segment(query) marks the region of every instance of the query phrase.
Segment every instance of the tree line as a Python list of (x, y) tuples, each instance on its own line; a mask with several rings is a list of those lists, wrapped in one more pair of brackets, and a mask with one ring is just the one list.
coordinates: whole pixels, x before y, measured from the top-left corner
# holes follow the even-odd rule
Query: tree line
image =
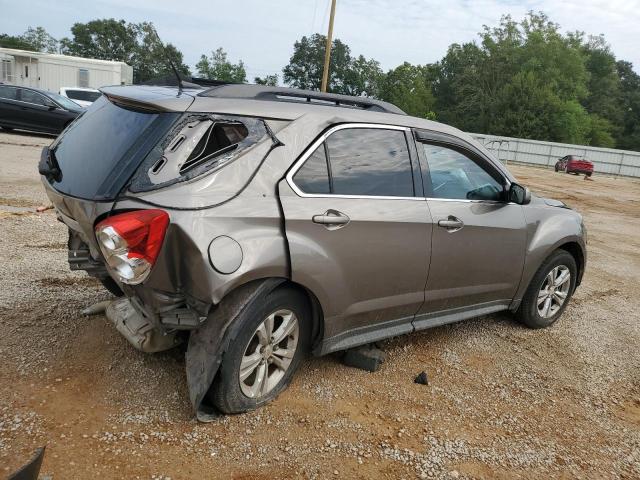
[[(352, 54), (348, 45), (336, 38), (332, 43), (329, 91), (349, 95), (366, 95), (394, 103), (411, 115), (438, 120), (471, 132), (607, 147), (640, 150), (640, 77), (629, 62), (617, 59), (602, 36), (590, 36), (580, 32), (561, 33), (559, 26), (542, 13), (529, 12), (520, 22), (504, 15), (496, 27), (484, 27), (477, 41), (451, 45), (443, 58), (434, 63), (416, 65), (406, 62), (385, 72), (378, 61)], [(135, 84), (171, 73), (165, 59), (168, 55), (183, 74), (191, 75), (181, 52), (171, 44), (161, 45), (150, 22), (133, 23), (112, 19), (101, 19), (72, 25), (70, 38), (54, 39), (42, 27), (30, 28), (21, 36), (0, 35), (0, 46), (123, 61), (133, 66)], [(296, 40), (289, 63), (282, 69), (282, 83), (293, 87), (320, 90), (326, 37), (319, 33)], [(197, 61), (195, 74), (201, 77), (239, 83), (247, 83), (246, 67), (241, 60), (234, 64), (221, 47)], [(281, 76), (274, 74), (252, 79), (255, 84), (278, 85)]]

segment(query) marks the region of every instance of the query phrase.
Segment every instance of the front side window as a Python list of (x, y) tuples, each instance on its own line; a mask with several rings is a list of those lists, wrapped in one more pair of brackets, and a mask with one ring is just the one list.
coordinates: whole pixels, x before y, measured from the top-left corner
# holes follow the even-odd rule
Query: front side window
[(499, 201), (503, 199), (503, 186), (475, 161), (459, 151), (439, 145), (422, 143), (427, 162), (431, 181), (430, 197), (445, 199), (486, 200)]

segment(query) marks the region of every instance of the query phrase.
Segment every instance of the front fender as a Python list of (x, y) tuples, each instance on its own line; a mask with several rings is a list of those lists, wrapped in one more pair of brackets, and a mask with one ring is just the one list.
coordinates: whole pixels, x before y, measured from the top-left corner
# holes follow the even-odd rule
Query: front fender
[(576, 211), (557, 207), (532, 205), (524, 209), (527, 228), (527, 243), (524, 269), (519, 287), (511, 307), (512, 311), (517, 309), (533, 277), (541, 265), (555, 250), (568, 244), (577, 244), (582, 254), (582, 265), (579, 265), (581, 278), (586, 262), (586, 248), (581, 216)]

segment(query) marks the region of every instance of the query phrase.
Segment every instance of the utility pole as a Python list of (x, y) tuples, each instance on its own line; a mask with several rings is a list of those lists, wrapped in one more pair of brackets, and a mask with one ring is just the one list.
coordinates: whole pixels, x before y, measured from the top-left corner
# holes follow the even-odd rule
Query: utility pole
[(326, 93), (327, 89), (328, 79), (330, 60), (331, 49), (332, 43), (333, 27), (335, 12), (336, 0), (332, 0), (328, 32), (326, 43), (325, 52), (324, 67), (322, 81), (321, 91)]

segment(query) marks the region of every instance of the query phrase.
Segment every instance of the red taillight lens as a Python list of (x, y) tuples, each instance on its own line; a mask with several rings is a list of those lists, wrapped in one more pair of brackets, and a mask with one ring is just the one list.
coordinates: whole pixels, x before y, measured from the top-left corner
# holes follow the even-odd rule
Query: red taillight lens
[(129, 212), (112, 216), (97, 224), (95, 230), (98, 243), (107, 262), (118, 275), (124, 283), (136, 284), (142, 282), (148, 275), (160, 251), (169, 221), (169, 216), (164, 210), (150, 209)]

